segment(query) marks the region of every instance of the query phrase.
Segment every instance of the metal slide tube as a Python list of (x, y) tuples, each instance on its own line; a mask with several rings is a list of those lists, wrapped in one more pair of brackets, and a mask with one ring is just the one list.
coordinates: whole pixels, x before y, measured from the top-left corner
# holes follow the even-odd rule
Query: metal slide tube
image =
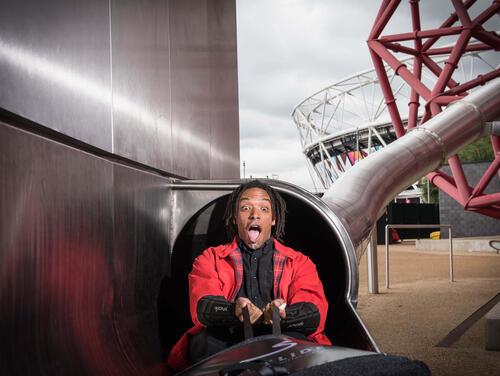
[(438, 168), (446, 159), (455, 154), (463, 147), (479, 138), (489, 129), (485, 122), (496, 120), (500, 115), (500, 79), (495, 79), (480, 89), (461, 100), (453, 103), (445, 110), (430, 120), (423, 126), (415, 129), (382, 150), (367, 157), (341, 176), (337, 181), (323, 196), (323, 200), (335, 213), (343, 223), (355, 247), (358, 258), (362, 255), (371, 230), (387, 204), (400, 192), (426, 174)]
[[(350, 334), (350, 340), (363, 341), (363, 348), (379, 351), (376, 344), (355, 309), (357, 304), (359, 276), (358, 261), (355, 249), (342, 222), (334, 212), (320, 198), (301, 188), (282, 181), (268, 180), (269, 184), (275, 189), (286, 196), (291, 202), (300, 203), (299, 207), (307, 207), (310, 211), (315, 213), (315, 223), (301, 223), (300, 227), (302, 231), (306, 226), (310, 226), (310, 231), (304, 231), (304, 239), (313, 238), (320, 235), (325, 228), (337, 241), (332, 243), (324, 243), (324, 249), (308, 248), (308, 240), (300, 240), (310, 256), (316, 252), (323, 252), (323, 260), (334, 260), (336, 256), (343, 261), (345, 277), (338, 285), (334, 286), (336, 294), (343, 297), (344, 305), (337, 301), (336, 308), (337, 317), (349, 317), (349, 322), (342, 322), (345, 330), (346, 325), (351, 325), (354, 332)], [(172, 220), (169, 230), (169, 239), (172, 239), (170, 252), (174, 254), (174, 245), (190, 221), (211, 204), (231, 192), (241, 183), (248, 180), (198, 180), (177, 181), (164, 185), (171, 191), (172, 215)], [(327, 268), (329, 275), (342, 263), (336, 262), (329, 266), (324, 263), (323, 268)], [(287, 220), (287, 232), (293, 233), (293, 222), (289, 216)], [(302, 211), (292, 211), (288, 214), (299, 218), (305, 213)], [(313, 259), (321, 260), (316, 253)], [(321, 230), (321, 222), (326, 226)], [(294, 236), (295, 242), (300, 239)], [(218, 217), (215, 221), (221, 221)]]

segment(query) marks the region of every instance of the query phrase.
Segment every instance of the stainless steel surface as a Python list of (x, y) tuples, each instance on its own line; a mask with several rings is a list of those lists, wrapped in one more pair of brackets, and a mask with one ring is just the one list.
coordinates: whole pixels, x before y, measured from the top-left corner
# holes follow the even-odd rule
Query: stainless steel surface
[(341, 220), (355, 248), (359, 259), (366, 248), (366, 241), (373, 226), (388, 202), (401, 191), (429, 172), (437, 169), (446, 158), (454, 154), (464, 146), (478, 138), (486, 131), (484, 123), (500, 118), (500, 79), (496, 79), (460, 101), (454, 103), (440, 114), (427, 122), (424, 126), (417, 128), (380, 151), (371, 155), (356, 165), (339, 179), (323, 196), (323, 200)]
[[(28, 374), (153, 375), (166, 374), (165, 359), (177, 327), (172, 326), (172, 303), (177, 295), (171, 289), (176, 270), (172, 270), (169, 250), (174, 240), (169, 238), (173, 219), (170, 179), (122, 165), (108, 154), (95, 151), (94, 147), (172, 174), (201, 178), (239, 176), (239, 167), (235, 8), (235, 1), (115, 1), (8, 1), (3, 3), (0, 18), (0, 107), (29, 120), (3, 114), (0, 120), (0, 324), (0, 374)], [(66, 138), (57, 136), (58, 142), (51, 140), (51, 129), (87, 144), (71, 141), (72, 147), (65, 146)], [(190, 256), (187, 250), (175, 255)], [(139, 165), (120, 159), (124, 164)], [(40, 136), (21, 128), (44, 134)]]
[(500, 121), (491, 121), (493, 122), (488, 122), (486, 125), (486, 134), (491, 135), (500, 136)]
[(171, 90), (169, 11), (170, 2), (153, 0), (127, 1), (111, 0), (110, 16), (111, 24), (111, 38), (113, 109), (113, 131), (114, 153), (162, 170), (172, 172), (171, 107), (171, 95), (176, 96)]
[(110, 53), (108, 3), (98, 0), (46, 1), (26, 0), (22, 1), (6, 0), (2, 2), (0, 17), (0, 81), (2, 88), (0, 92), (0, 107), (58, 131), (111, 152), (111, 144), (110, 81)]
[(195, 0), (172, 0), (170, 10), (172, 90), (175, 94), (172, 98), (172, 137), (173, 169), (179, 175), (192, 178), (239, 177), (238, 119), (237, 95), (235, 3), (210, 0), (199, 1)]
[(158, 318), (161, 313), (169, 315), (159, 308), (172, 303), (163, 301), (162, 291), (171, 272), (171, 262), (168, 248), (170, 241), (168, 231), (171, 223), (172, 215), (170, 192), (162, 187), (170, 180), (153, 174), (148, 174), (136, 169), (113, 164), (113, 217), (114, 225), (113, 242), (114, 276), (116, 303), (116, 316), (113, 324), (117, 329), (117, 334), (120, 338), (122, 344), (114, 350), (121, 351), (134, 361), (130, 365), (137, 369), (138, 374), (150, 372), (149, 368), (154, 368), (155, 372), (163, 370), (165, 357), (163, 343), (165, 332), (169, 330)]
[[(333, 340), (356, 348), (368, 348), (378, 351), (375, 343), (355, 311), (357, 299), (359, 271), (354, 248), (341, 222), (322, 200), (300, 188), (284, 182), (272, 180), (268, 182), (282, 194), (287, 202), (288, 209), (285, 243), (306, 253), (316, 264), (332, 308), (327, 321)], [(167, 185), (172, 191), (172, 203), (173, 217), (169, 239), (177, 239), (171, 248), (173, 271), (184, 269), (186, 276), (190, 269), (183, 264), (191, 265), (192, 259), (205, 247), (209, 245), (206, 239), (200, 242), (199, 237), (217, 239), (214, 243), (220, 242), (221, 237), (216, 234), (206, 235), (207, 229), (222, 225), (220, 208), (225, 207), (226, 197), (241, 181), (237, 180), (227, 181), (198, 181), (176, 182)], [(189, 260), (183, 259), (178, 254), (180, 249), (190, 255)], [(198, 251), (193, 251), (194, 246), (198, 246)], [(219, 227), (218, 231), (224, 231)]]
[(178, 176), (189, 178), (234, 178), (239, 176), (239, 147), (235, 1), (156, 0), (122, 1), (72, 0), (64, 2), (51, 0), (42, 2), (34, 0), (14, 1), (3, 1), (0, 16), (0, 107), (42, 125), (99, 148)]
[(168, 179), (119, 165), (4, 124), (0, 122), (0, 331), (2, 339), (0, 346), (0, 375), (68, 374), (83, 375), (131, 374), (158, 375), (166, 373), (158, 325), (158, 302), (164, 277), (169, 275), (168, 231), (171, 216), (169, 191), (163, 188)]
[(209, 121), (210, 125), (210, 179), (224, 179), (240, 177), (239, 114), (237, 65), (236, 12), (236, 1), (228, 1), (212, 0), (207, 2), (208, 20), (208, 38), (210, 45), (210, 52), (208, 66), (211, 73), (209, 101), (210, 105)]
[(367, 274), (368, 292), (372, 294), (379, 294), (378, 277), (378, 266), (377, 243), (377, 236), (376, 225), (371, 233), (370, 240), (367, 250)]
[(386, 277), (386, 288), (389, 288), (389, 254), (388, 250), (389, 238), (388, 231), (385, 231), (385, 261), (386, 269), (385, 273)]
[[(169, 238), (173, 240), (177, 239), (180, 233), (186, 226), (187, 222), (203, 208), (212, 202), (228, 194), (238, 185), (237, 183), (217, 184), (213, 183), (213, 187), (209, 184), (195, 184), (189, 183), (185, 185), (181, 182), (168, 184), (167, 188), (172, 189), (172, 198), (171, 200), (173, 219), (171, 224)], [(169, 252), (173, 252), (174, 243), (171, 243)]]
[(450, 282), (454, 282), (453, 261), (453, 256), (452, 233), (452, 226), (447, 224), (439, 225), (441, 224), (431, 224), (427, 225), (423, 224), (390, 224), (385, 226), (385, 264), (386, 284), (386, 288), (389, 289), (389, 239), (389, 235), (388, 230), (392, 228), (405, 228), (410, 229), (417, 228), (449, 228), (449, 268)]
[(453, 245), (452, 228), (450, 225), (449, 232), (449, 247), (450, 251), (449, 256), (449, 265), (450, 281), (453, 282), (454, 282), (454, 275), (453, 256)]
[[(210, 164), (210, 147), (209, 128), (206, 124), (210, 108), (208, 97), (203, 97), (203, 91), (208, 89), (210, 85), (210, 77), (206, 68), (208, 60), (207, 19), (206, 0), (200, 2), (182, 1), (171, 1), (171, 10), (175, 16), (170, 18), (171, 40), (171, 69), (176, 72), (172, 77), (172, 91), (178, 94), (172, 98), (172, 153), (176, 156), (186, 156), (186, 158), (175, 158), (173, 168), (181, 176), (207, 178)], [(193, 17), (186, 17), (192, 12)]]

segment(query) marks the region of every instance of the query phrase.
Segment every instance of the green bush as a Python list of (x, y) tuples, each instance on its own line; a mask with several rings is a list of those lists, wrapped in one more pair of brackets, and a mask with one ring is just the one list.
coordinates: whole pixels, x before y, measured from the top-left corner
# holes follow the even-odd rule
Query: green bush
[(461, 162), (480, 162), (493, 161), (494, 156), (490, 140), (490, 138), (486, 136), (477, 140), (473, 143), (468, 145), (460, 151), (458, 154)]

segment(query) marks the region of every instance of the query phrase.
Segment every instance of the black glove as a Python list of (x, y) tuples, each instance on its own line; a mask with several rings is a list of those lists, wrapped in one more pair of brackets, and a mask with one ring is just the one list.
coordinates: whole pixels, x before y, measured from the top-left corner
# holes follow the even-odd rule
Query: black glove
[(305, 302), (301, 302), (287, 306), (285, 310), (286, 314), (285, 318), (281, 320), (281, 328), (283, 332), (290, 331), (299, 332), (308, 335), (315, 332), (320, 322), (320, 315), (316, 306), (312, 303)]
[(224, 327), (233, 326), (241, 323), (235, 315), (235, 304), (230, 302), (222, 296), (205, 296), (199, 300), (197, 306), (197, 315), (200, 322), (207, 327)]

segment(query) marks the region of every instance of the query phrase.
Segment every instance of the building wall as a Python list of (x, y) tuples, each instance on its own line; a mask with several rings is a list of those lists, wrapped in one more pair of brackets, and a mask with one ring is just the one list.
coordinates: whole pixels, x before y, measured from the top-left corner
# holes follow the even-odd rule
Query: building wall
[[(441, 191), (439, 194), (440, 220), (440, 224), (452, 224), (453, 237), (467, 237), (500, 235), (500, 222), (496, 219), (490, 218), (480, 214), (464, 210), (463, 207), (450, 197)], [(489, 165), (489, 163), (464, 163), (463, 167), (465, 174), (470, 185), (475, 185), (479, 180)], [(485, 191), (487, 193), (492, 193), (500, 191), (500, 179), (498, 175), (494, 177)], [(446, 173), (451, 174), (449, 166), (445, 166), (441, 169)]]
[(176, 178), (214, 179), (239, 177), (239, 146), (235, 0), (19, 0), (2, 1), (0, 20), (0, 335), (0, 375), (167, 375), (165, 360), (169, 350), (159, 318), (159, 306), (169, 306), (162, 291), (171, 281), (171, 259), (172, 197), (168, 185)]
[(71, 0), (67, 1), (5, 0), (0, 15), (0, 107), (46, 127), (108, 152), (177, 176), (200, 179), (239, 178), (239, 139), (235, 0)]
[(169, 193), (165, 188), (171, 179), (122, 165), (0, 122), (0, 253), (0, 375), (70, 374), (75, 375), (137, 374), (152, 375), (165, 374), (165, 354), (159, 336), (157, 307), (162, 281), (170, 275), (169, 232), (172, 212)]

